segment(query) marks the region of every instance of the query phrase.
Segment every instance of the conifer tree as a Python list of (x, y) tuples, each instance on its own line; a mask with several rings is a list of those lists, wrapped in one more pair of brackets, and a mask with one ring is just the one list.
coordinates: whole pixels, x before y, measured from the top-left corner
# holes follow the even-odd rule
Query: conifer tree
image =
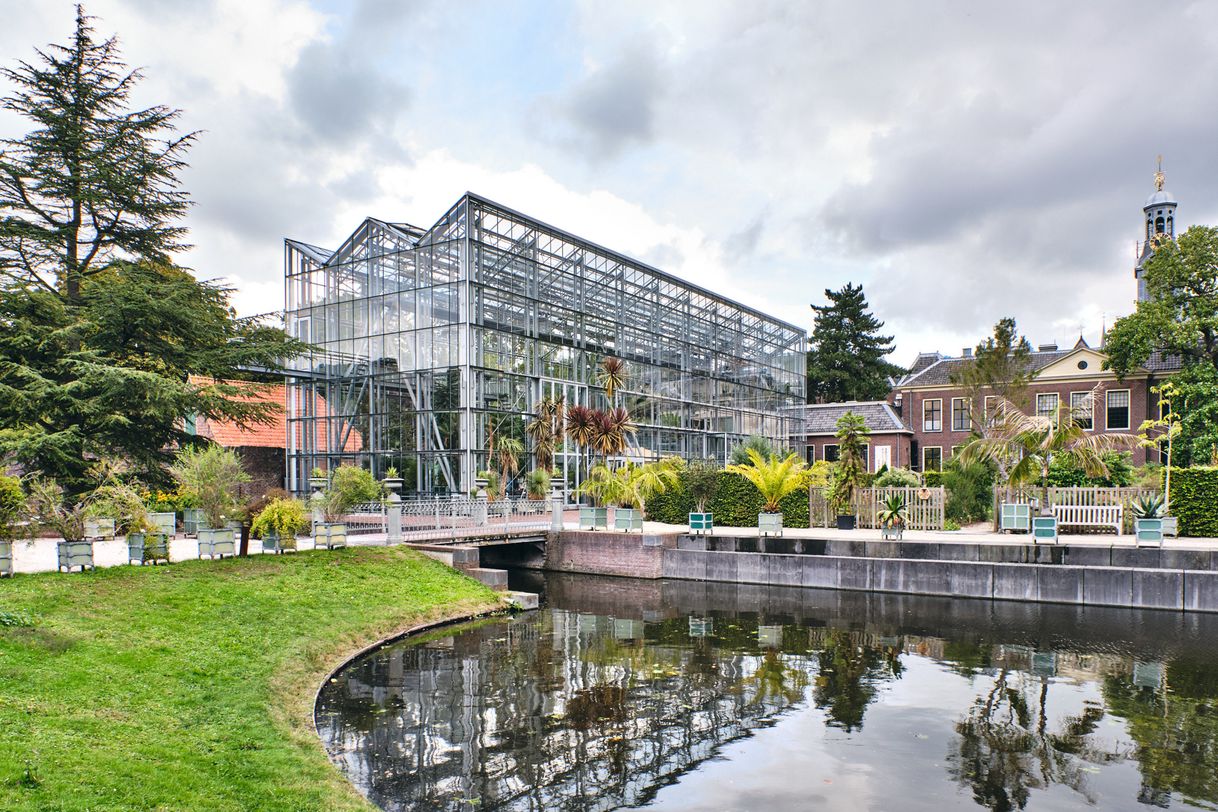
[(189, 206), (188, 196), (179, 189), (177, 174), (184, 166), (183, 155), (197, 134), (177, 134), (173, 126), (181, 111), (160, 105), (137, 111), (128, 110), (130, 91), (142, 75), (121, 62), (116, 37), (98, 42), (88, 16), (77, 6), (75, 31), (69, 44), (36, 51), (37, 59), (0, 70), (15, 88), (0, 104), (36, 125), (25, 136), (0, 140), (0, 278), (41, 287), (75, 303), (79, 298), (83, 280), (98, 273), (114, 258), (137, 258), (163, 262), (184, 246), (185, 228), (178, 222)]
[(890, 389), (889, 377), (900, 372), (900, 368), (885, 360), (885, 356), (893, 351), (892, 337), (879, 334), (885, 324), (870, 313), (862, 286), (848, 283), (838, 291), (825, 290), (829, 304), (823, 306), (811, 305), (816, 314), (807, 364), (809, 402), (841, 402), (855, 400), (870, 400), (884, 397)]

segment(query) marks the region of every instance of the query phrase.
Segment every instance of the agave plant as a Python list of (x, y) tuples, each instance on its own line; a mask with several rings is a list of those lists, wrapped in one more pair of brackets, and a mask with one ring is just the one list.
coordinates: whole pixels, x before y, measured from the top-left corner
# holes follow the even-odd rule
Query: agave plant
[(899, 527), (905, 525), (907, 504), (903, 496), (893, 494), (886, 498), (878, 515), (881, 525), (885, 527)]
[(726, 471), (741, 475), (757, 488), (764, 501), (764, 511), (771, 513), (780, 512), (779, 504), (784, 497), (802, 487), (805, 481), (806, 465), (794, 452), (781, 460), (774, 456), (766, 458), (753, 449), (748, 449), (748, 456), (751, 462), (747, 465), (733, 464), (727, 466)]
[(1134, 517), (1140, 519), (1150, 519), (1161, 518), (1164, 514), (1164, 499), (1160, 496), (1148, 494), (1141, 496), (1132, 503), (1131, 507)]

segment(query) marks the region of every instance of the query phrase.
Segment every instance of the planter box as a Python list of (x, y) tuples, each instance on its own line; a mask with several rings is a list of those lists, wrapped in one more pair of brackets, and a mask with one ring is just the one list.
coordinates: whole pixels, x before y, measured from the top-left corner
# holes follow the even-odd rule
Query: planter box
[(194, 508), (188, 508), (183, 511), (183, 517), (184, 535), (189, 536), (197, 536), (199, 530), (205, 528), (205, 518), (202, 509)]
[(1160, 520), (1163, 522), (1162, 529), (1164, 536), (1170, 536), (1178, 539), (1178, 517), (1170, 516), (1165, 516)]
[(149, 519), (158, 532), (163, 533), (171, 537), (176, 534), (176, 518), (177, 514), (173, 512), (166, 512), (162, 513), (149, 513)]
[(200, 528), (197, 532), (198, 538), (199, 557), (206, 555), (212, 558), (235, 555), (235, 536), (232, 528), (209, 529)]
[(82, 571), (94, 568), (93, 545), (91, 541), (60, 541), (57, 545), (58, 569), (70, 572), (73, 567), (79, 566)]
[(1032, 518), (1032, 534), (1034, 543), (1045, 542), (1057, 543), (1058, 539), (1058, 521), (1056, 516), (1037, 516)]
[(0, 576), (13, 574), (13, 567), (12, 546), (11, 542), (4, 541), (0, 543)]
[(836, 529), (841, 530), (855, 530), (857, 525), (857, 517), (853, 515), (838, 515), (836, 518)]
[(1165, 533), (1164, 528), (1165, 518), (1134, 518), (1134, 534), (1136, 544), (1140, 546), (1143, 542), (1157, 543), (1162, 546)]
[(689, 514), (689, 524), (691, 532), (696, 534), (703, 533), (712, 533), (714, 528), (713, 513), (707, 512), (699, 513), (693, 512)]
[(614, 512), (614, 526), (615, 530), (623, 530), (628, 532), (631, 530), (638, 530), (641, 532), (643, 528), (643, 515), (641, 511), (627, 508), (616, 508)]
[(278, 554), (291, 551), (292, 552), (297, 551), (297, 543), (295, 537), (291, 537), (281, 538), (276, 532), (271, 532), (262, 538), (262, 548), (264, 553), (273, 553)]
[(599, 529), (607, 529), (608, 525), (607, 512), (607, 508), (601, 507), (585, 507), (581, 506), (579, 513), (579, 527), (581, 530), (586, 529), (594, 530)]
[(1000, 521), (999, 528), (1000, 532), (1004, 531), (1019, 532), (1029, 532), (1031, 528), (1031, 504), (1003, 503), (1000, 506)]
[(328, 523), (322, 522), (315, 524), (313, 531), (313, 537), (315, 548), (323, 548), (330, 550), (343, 548), (347, 547), (347, 529), (345, 523)]
[(903, 524), (898, 523), (894, 524), (881, 526), (881, 531), (882, 539), (887, 540), (894, 540), (898, 541), (902, 540), (903, 534)]
[(168, 535), (161, 532), (144, 533), (140, 532), (128, 533), (127, 539), (129, 562), (150, 563), (154, 564), (158, 561), (169, 562), (168, 543)]
[(95, 538), (114, 539), (116, 530), (116, 523), (114, 519), (110, 518), (98, 518), (85, 520), (85, 537), (91, 539)]
[(783, 531), (783, 514), (779, 513), (760, 513), (758, 516), (758, 525), (759, 535), (776, 535), (781, 536)]

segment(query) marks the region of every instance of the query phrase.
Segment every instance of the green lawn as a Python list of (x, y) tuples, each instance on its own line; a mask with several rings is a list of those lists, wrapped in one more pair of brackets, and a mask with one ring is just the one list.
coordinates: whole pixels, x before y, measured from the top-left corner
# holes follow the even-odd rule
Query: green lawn
[(0, 809), (59, 810), (325, 810), (369, 808), (326, 757), (311, 727), (312, 700), (320, 680), (348, 654), (367, 644), (426, 620), (496, 607), (495, 593), (443, 566), (398, 546), (214, 561), (194, 561), (153, 568), (119, 567), (83, 574), (20, 575), (0, 583)]

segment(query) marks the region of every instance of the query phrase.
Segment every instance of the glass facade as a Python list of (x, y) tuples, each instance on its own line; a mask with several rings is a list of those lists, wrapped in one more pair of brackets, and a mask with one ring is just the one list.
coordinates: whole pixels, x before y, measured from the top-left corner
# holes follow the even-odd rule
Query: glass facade
[[(611, 355), (626, 361), (627, 379), (614, 404), (627, 407), (639, 429), (625, 458), (647, 460), (663, 455), (724, 460), (733, 445), (752, 433), (786, 444), (787, 428), (781, 409), (805, 401), (805, 331), (476, 196), (466, 195), (428, 230), (369, 219), (335, 251), (286, 240), (286, 322), (292, 334), (316, 346), (316, 353), (293, 361), (289, 380), (287, 477), (290, 490), (303, 492), (310, 470), (348, 462), (368, 467), (378, 476), (394, 465), (410, 487), (423, 492), (467, 492), (477, 471), (488, 468), (488, 432), (517, 438), (530, 448), (524, 427), (540, 398), (562, 396), (568, 405), (609, 406), (595, 376), (600, 360)], [(555, 465), (570, 488), (582, 479), (581, 457), (569, 440), (557, 450)]]

